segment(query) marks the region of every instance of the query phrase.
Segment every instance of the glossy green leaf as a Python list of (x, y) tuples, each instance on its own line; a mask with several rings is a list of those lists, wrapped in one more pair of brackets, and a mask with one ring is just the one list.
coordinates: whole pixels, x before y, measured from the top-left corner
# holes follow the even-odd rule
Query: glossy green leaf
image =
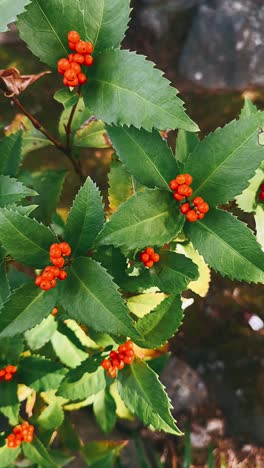
[(246, 118), (235, 120), (228, 124), (223, 128), (219, 128), (214, 132), (210, 134), (196, 146), (194, 150), (189, 157), (184, 168), (184, 172), (192, 174), (193, 178), (193, 183), (194, 195), (203, 197), (211, 206), (219, 205), (231, 200), (248, 186), (248, 180), (252, 177), (262, 161), (264, 157), (264, 148), (259, 145), (258, 138), (259, 129), (264, 123), (264, 112), (259, 112)]
[(63, 422), (64, 418), (64, 414), (63, 410), (61, 406), (55, 398), (54, 401), (44, 409), (38, 418), (37, 422), (38, 422), (39, 426), (45, 430), (53, 430), (59, 427)]
[(157, 189), (153, 190), (147, 190), (142, 193), (138, 193), (133, 196), (126, 202), (122, 204), (118, 212), (114, 213), (98, 237), (98, 245), (107, 245), (112, 244), (116, 247), (120, 247), (129, 250), (136, 249), (140, 249), (148, 245), (162, 245), (172, 240), (179, 232), (182, 228), (184, 223), (184, 218), (179, 211), (171, 193)]
[(116, 406), (115, 401), (111, 395), (108, 388), (107, 388), (97, 394), (93, 405), (93, 409), (95, 416), (97, 422), (103, 432), (107, 433), (111, 432), (115, 425), (116, 421)]
[(25, 333), (25, 338), (29, 347), (33, 350), (37, 350), (41, 348), (51, 339), (57, 328), (57, 323), (52, 315), (50, 310), (50, 315), (39, 324), (30, 330)]
[[(17, 114), (14, 118), (10, 125), (5, 129), (5, 134), (8, 136), (13, 134), (20, 133), (21, 128), (23, 129), (22, 136), (22, 156), (25, 156), (27, 153), (52, 145), (52, 143), (45, 135), (35, 128), (29, 119), (23, 114)], [(21, 149), (19, 153), (14, 153), (14, 159), (15, 167), (14, 165), (13, 175), (15, 175), (17, 171), (16, 168), (20, 163), (21, 153)]]
[(87, 354), (73, 343), (68, 337), (61, 333), (57, 331), (53, 335), (51, 339), (51, 343), (55, 353), (61, 362), (67, 366), (67, 367), (74, 368), (80, 364), (80, 363), (86, 359)]
[(47, 450), (40, 440), (35, 436), (32, 442), (33, 443), (23, 443), (22, 445), (22, 449), (25, 456), (26, 457), (32, 462), (37, 464), (42, 467), (53, 468), (57, 468), (57, 465), (54, 463)]
[(38, 392), (50, 390), (58, 388), (66, 373), (65, 369), (58, 363), (45, 358), (40, 356), (28, 356), (21, 360), (18, 371), (19, 376), (22, 382), (26, 385)]
[(0, 207), (4, 207), (12, 204), (24, 198), (37, 195), (35, 191), (25, 187), (22, 183), (15, 179), (8, 176), (0, 175)]
[(177, 91), (171, 87), (169, 81), (162, 76), (162, 72), (154, 68), (154, 64), (136, 53), (125, 50), (109, 50), (97, 56), (95, 63), (89, 74), (89, 85), (84, 88), (83, 92), (85, 104), (92, 109), (98, 119), (101, 119), (108, 124), (125, 125), (141, 128), (142, 127), (149, 131), (155, 128), (159, 130), (181, 128), (191, 131), (197, 131), (198, 127), (187, 115), (184, 110), (183, 103), (177, 96)]
[(154, 277), (154, 281), (161, 291), (172, 293), (180, 293), (187, 289), (188, 284), (192, 281), (198, 279), (198, 269), (197, 265), (188, 258), (183, 255), (176, 254), (175, 252), (167, 251), (163, 251), (160, 256), (160, 260), (155, 266), (155, 270), (156, 276)]
[(186, 223), (185, 227), (185, 231), (191, 240), (194, 246), (200, 253), (208, 264), (216, 271), (232, 279), (256, 283), (264, 283), (264, 255), (251, 230), (229, 213), (219, 210), (210, 210), (202, 221), (198, 221), (194, 223)]
[(199, 139), (197, 135), (194, 133), (190, 132), (180, 129), (178, 132), (176, 143), (176, 159), (182, 163), (185, 163), (188, 157), (194, 150), (199, 143)]
[(100, 365), (100, 361), (89, 358), (82, 362), (79, 366), (74, 369), (70, 370), (65, 378), (62, 382), (57, 393), (59, 395), (63, 397), (73, 401), (78, 400), (83, 400), (88, 398), (93, 395), (95, 395), (99, 392), (104, 389), (106, 384), (105, 377), (104, 369)]
[(110, 145), (105, 128), (104, 123), (100, 120), (93, 120), (91, 119), (84, 123), (76, 132), (74, 136), (73, 143), (73, 147), (88, 148), (108, 148)]
[(21, 452), (21, 450), (20, 448), (12, 449), (7, 448), (6, 444), (2, 447), (0, 447), (0, 468), (10, 468), (10, 466), (14, 466), (13, 464)]
[(0, 397), (1, 407), (3, 408), (7, 408), (12, 407), (18, 404), (17, 387), (17, 381), (16, 377), (11, 381), (1, 381), (0, 392)]
[[(155, 348), (162, 345), (173, 336), (174, 336), (182, 323), (183, 317), (182, 305), (180, 296), (172, 295), (165, 299), (151, 312), (145, 315), (143, 318), (139, 319), (136, 326), (138, 330), (142, 335), (144, 339), (142, 341), (141, 346), (145, 348)], [(140, 346), (140, 341), (137, 342)]]
[(240, 209), (246, 212), (251, 212), (256, 211), (257, 207), (258, 197), (259, 188), (264, 179), (264, 170), (260, 167), (256, 172), (252, 179), (250, 180), (248, 185), (246, 189), (239, 195), (235, 198), (236, 202)]
[(250, 98), (246, 97), (244, 99), (244, 104), (240, 114), (240, 118), (246, 118), (253, 114), (257, 113), (258, 111), (257, 107), (255, 105)]
[(166, 190), (170, 190), (169, 183), (178, 173), (178, 167), (174, 156), (170, 148), (157, 131), (150, 133), (144, 130), (139, 130), (133, 127), (125, 127), (107, 126), (106, 128), (113, 146), (119, 158), (123, 163), (129, 172), (140, 182), (144, 185), (153, 188), (158, 187)]
[(18, 403), (11, 406), (7, 406), (5, 407), (1, 406), (0, 412), (7, 418), (9, 423), (12, 426), (17, 426), (15, 425), (19, 424), (19, 414), (20, 404)]
[(15, 176), (18, 170), (21, 160), (22, 135), (22, 131), (19, 131), (14, 134), (10, 136), (6, 136), (0, 143), (0, 174), (12, 176)]
[(69, 89), (68, 88), (64, 88), (59, 90), (54, 94), (54, 99), (58, 102), (62, 104), (65, 109), (70, 108), (76, 104), (78, 102), (79, 98), (78, 94), (77, 94)]
[(79, 256), (87, 253), (88, 250), (91, 249), (98, 234), (102, 229), (104, 221), (104, 213), (101, 195), (95, 183), (88, 177), (75, 198), (72, 208), (69, 214), (65, 228), (65, 233), (64, 238), (72, 247), (72, 256)]
[(0, 360), (3, 361), (9, 362), (11, 364), (16, 365), (23, 350), (23, 339), (24, 338), (15, 336), (17, 337), (13, 338), (1, 338), (0, 341)]
[(13, 256), (15, 260), (33, 267), (38, 268), (46, 266), (49, 262), (49, 248), (52, 243), (56, 242), (56, 238), (49, 229), (35, 220), (24, 216), (12, 210), (0, 209), (0, 242), (9, 254)]
[(132, 179), (130, 174), (126, 170), (124, 166), (121, 162), (117, 160), (113, 160), (110, 166), (110, 170), (108, 176), (108, 183), (109, 185), (108, 196), (110, 208), (112, 212), (116, 211), (122, 203), (126, 201), (132, 194)]
[(104, 332), (116, 335), (123, 335), (133, 337), (139, 336), (133, 326), (132, 322), (128, 315), (128, 311), (116, 285), (103, 267), (96, 262), (89, 258), (80, 257), (75, 261), (69, 272), (68, 278), (62, 286), (60, 297), (60, 301), (70, 317), (79, 322), (84, 323), (97, 331)]
[(177, 253), (182, 253), (192, 260), (198, 267), (199, 273), (199, 279), (191, 281), (188, 285), (188, 289), (192, 290), (194, 292), (202, 297), (206, 297), (209, 289), (211, 278), (211, 271), (209, 267), (204, 260), (204, 259), (199, 253), (193, 246), (190, 242), (187, 244), (177, 244)]
[(176, 435), (183, 435), (177, 427), (170, 411), (171, 405), (157, 374), (152, 370), (148, 366), (145, 362), (137, 358), (132, 365), (125, 367), (118, 375), (118, 390), (122, 399), (130, 410), (140, 418), (145, 425), (151, 425), (155, 430), (167, 432)]
[(130, 0), (113, 0), (109, 2), (105, 0), (98, 0), (95, 4), (93, 0), (64, 0), (62, 5), (61, 0), (32, 0), (32, 3), (27, 7), (27, 11), (19, 17), (18, 26), (21, 38), (26, 42), (30, 50), (44, 62), (55, 68), (58, 59), (67, 56), (68, 52), (67, 39), (67, 32), (73, 29), (78, 30), (82, 40), (89, 40), (93, 42), (95, 46), (95, 55), (98, 51), (114, 47), (118, 47), (124, 36), (129, 18), (130, 10)]
[(1, 259), (0, 257), (0, 307), (7, 298), (9, 295), (10, 291), (10, 287), (7, 275), (5, 259)]
[(158, 292), (157, 293), (153, 292), (141, 294), (134, 296), (130, 297), (127, 301), (128, 306), (130, 311), (139, 318), (141, 318), (150, 313), (152, 310), (157, 308), (167, 296), (166, 294)]

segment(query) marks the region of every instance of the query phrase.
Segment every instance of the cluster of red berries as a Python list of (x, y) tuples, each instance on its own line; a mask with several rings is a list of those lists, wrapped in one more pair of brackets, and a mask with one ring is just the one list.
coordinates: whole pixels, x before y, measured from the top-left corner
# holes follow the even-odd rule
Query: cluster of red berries
[(13, 433), (9, 434), (7, 438), (7, 447), (10, 448), (16, 448), (20, 446), (22, 442), (30, 443), (33, 441), (34, 435), (34, 427), (27, 422), (25, 422), (13, 428)]
[(87, 79), (86, 75), (82, 72), (81, 65), (88, 66), (92, 66), (94, 61), (92, 54), (94, 50), (93, 44), (89, 42), (82, 41), (78, 32), (76, 31), (70, 31), (68, 34), (68, 44), (69, 48), (75, 52), (68, 55), (68, 58), (61, 58), (57, 63), (57, 68), (59, 73), (64, 76), (63, 80), (63, 84), (66, 86), (74, 87), (78, 85), (82, 85), (86, 83)]
[(260, 187), (259, 198), (259, 200), (263, 202), (264, 200), (264, 183), (262, 183)]
[(133, 347), (134, 346), (132, 341), (129, 340), (125, 343), (118, 346), (118, 351), (111, 351), (108, 359), (104, 359), (101, 364), (103, 368), (107, 371), (108, 377), (115, 378), (117, 374), (117, 371), (123, 369), (126, 364), (131, 365), (134, 360), (135, 355)]
[(67, 271), (58, 269), (64, 267), (65, 261), (64, 256), (69, 256), (71, 253), (71, 248), (68, 243), (64, 242), (58, 244), (52, 244), (50, 248), (50, 259), (54, 266), (46, 266), (41, 275), (37, 276), (35, 283), (38, 286), (43, 290), (48, 290), (55, 287), (57, 283), (57, 279), (62, 280), (66, 280), (67, 276)]
[(202, 220), (207, 212), (209, 211), (209, 205), (205, 202), (204, 201), (202, 197), (195, 197), (192, 201), (192, 203), (183, 203), (180, 208), (180, 210), (186, 217), (189, 222), (194, 222), (198, 220)]
[(160, 257), (158, 253), (155, 253), (154, 249), (151, 247), (147, 247), (140, 255), (140, 260), (143, 262), (145, 266), (149, 268), (153, 267), (154, 263), (158, 263), (160, 259)]
[(174, 199), (178, 201), (181, 201), (192, 196), (193, 191), (191, 187), (190, 186), (192, 183), (193, 179), (191, 175), (187, 174), (179, 174), (175, 179), (171, 181), (169, 185), (172, 191), (173, 189), (174, 193)]
[(0, 382), (3, 380), (7, 381), (11, 381), (12, 380), (14, 375), (17, 371), (17, 367), (12, 365), (7, 365), (5, 368), (1, 369), (0, 370)]

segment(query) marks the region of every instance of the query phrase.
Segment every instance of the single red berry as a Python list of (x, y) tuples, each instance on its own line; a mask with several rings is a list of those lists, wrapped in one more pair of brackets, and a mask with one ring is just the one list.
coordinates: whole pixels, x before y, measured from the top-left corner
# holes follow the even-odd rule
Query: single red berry
[(132, 349), (127, 349), (126, 352), (126, 356), (131, 356), (129, 357), (134, 356), (134, 350)]
[(75, 75), (79, 75), (81, 72), (81, 68), (79, 64), (80, 63), (72, 62), (71, 65), (71, 70), (72, 70), (77, 74)]
[(64, 75), (65, 79), (67, 79), (71, 84), (71, 82), (76, 80), (77, 78), (77, 76), (75, 72), (71, 69), (70, 69), (66, 71)]
[(62, 257), (58, 258), (50, 257), (51, 262), (56, 266), (59, 268), (63, 267), (65, 262), (64, 258)]
[(264, 191), (263, 191), (259, 193), (259, 198), (260, 200), (264, 200)]
[(175, 180), (177, 184), (178, 183), (180, 185), (185, 184), (185, 177), (182, 173), (181, 175), (178, 175)]
[(124, 363), (128, 365), (132, 364), (134, 360), (134, 356), (125, 356), (124, 359)]
[(50, 271), (52, 271), (55, 278), (59, 277), (60, 272), (59, 268), (55, 266), (54, 266), (49, 267), (53, 270)]
[(34, 429), (35, 430), (33, 425), (29, 425), (28, 430), (29, 433), (34, 433)]
[(112, 364), (113, 367), (118, 368), (119, 364), (119, 357), (118, 355), (118, 359), (113, 359), (111, 360)]
[(15, 434), (19, 434), (21, 431), (22, 430), (21, 425), (16, 425), (18, 426), (14, 427), (13, 432)]
[(126, 351), (126, 344), (122, 344), (120, 345), (119, 345), (118, 349), (119, 353), (125, 353)]
[(69, 86), (73, 88), (74, 87), (78, 86), (79, 85), (79, 81), (77, 76), (76, 79), (70, 82), (69, 81)]
[(181, 205), (180, 210), (183, 214), (186, 214), (190, 209), (190, 205), (189, 203), (185, 203)]
[(177, 190), (179, 184), (175, 181), (177, 180), (172, 180), (169, 185), (172, 191), (173, 189), (173, 191)]
[(88, 66), (92, 66), (94, 62), (94, 58), (90, 55), (88, 54), (84, 56), (84, 65)]
[(71, 249), (70, 245), (66, 242), (63, 242), (59, 244), (59, 248), (60, 248), (62, 254), (69, 256), (71, 253)]
[(158, 253), (154, 253), (151, 257), (151, 258), (154, 263), (158, 263), (160, 260), (160, 255)]
[(29, 443), (31, 443), (33, 440), (33, 435), (29, 434), (27, 434), (24, 438), (24, 442)]
[(7, 365), (5, 369), (7, 371), (5, 372), (11, 373), (13, 374), (17, 372), (17, 367), (12, 365)]
[(49, 265), (45, 267), (44, 272), (53, 271), (53, 267)]
[(50, 287), (53, 288), (55, 287), (57, 283), (56, 279), (52, 279), (50, 282)]
[(82, 85), (86, 83), (87, 82), (87, 78), (85, 74), (84, 73), (80, 73), (78, 76), (78, 80), (80, 85)]
[(52, 272), (50, 271), (44, 271), (43, 275), (42, 273), (42, 278), (49, 281), (53, 280), (54, 276)]
[(78, 54), (73, 54), (73, 61), (79, 64), (83, 64), (85, 60), (84, 56), (81, 54), (76, 53)]
[(84, 43), (86, 44), (87, 55), (88, 54), (92, 54), (94, 50), (94, 47), (92, 43), (88, 41)]
[(154, 263), (152, 260), (149, 260), (149, 261), (145, 263), (145, 266), (149, 268), (153, 267)]
[(63, 58), (58, 61), (57, 65), (60, 70), (66, 71), (70, 69), (70, 63), (68, 59), (64, 58)]
[(199, 213), (198, 215), (198, 219), (201, 220), (204, 218), (205, 214), (203, 213)]
[(16, 437), (15, 434), (12, 433), (7, 436), (7, 440), (11, 440), (9, 441), (14, 440), (15, 440)]
[(203, 199), (202, 197), (196, 197), (193, 199), (193, 203), (196, 207), (197, 206), (205, 201)]
[(110, 352), (110, 356), (109, 354), (111, 361), (113, 359), (117, 359), (118, 357), (118, 352), (113, 350), (113, 351)]
[(76, 52), (80, 54), (88, 54), (89, 52), (87, 45), (88, 44), (84, 41), (81, 40), (76, 43)]
[(67, 80), (66, 79), (64, 76), (63, 80), (63, 84), (66, 86), (70, 86), (70, 82)]
[(49, 281), (45, 280), (43, 280), (40, 285), (40, 288), (43, 290), (49, 290), (51, 287), (51, 283)]
[(198, 210), (202, 213), (207, 213), (209, 210), (209, 205), (205, 202), (202, 203), (198, 205)]
[(181, 195), (187, 196), (187, 194), (189, 190), (189, 186), (185, 184), (181, 184), (178, 188), (178, 193)]
[(56, 316), (58, 312), (58, 308), (56, 307), (54, 307), (51, 314), (53, 315), (51, 316)]
[(189, 174), (184, 174), (185, 180), (185, 184), (190, 185), (192, 184), (193, 180), (192, 176)]
[(6, 372), (5, 369), (1, 369), (0, 372), (0, 378), (2, 379), (4, 377)]
[(58, 278), (63, 281), (64, 280), (66, 280), (67, 276), (68, 276), (66, 271), (65, 270), (61, 270), (59, 275)]
[(23, 439), (23, 435), (22, 437), (21, 431), (18, 433), (16, 433), (16, 438), (14, 439), (18, 442), (19, 441), (20, 443)]
[(264, 183), (262, 183), (260, 187), (261, 191), (264, 191)]
[(78, 32), (74, 30), (71, 31), (70, 30), (67, 37), (69, 42), (74, 43), (76, 43), (80, 41), (80, 36)]
[(140, 258), (142, 259), (140, 260), (144, 263), (149, 261), (149, 259), (150, 259), (148, 254), (146, 253), (142, 253)]
[(50, 249), (50, 256), (54, 258), (60, 258), (61, 256), (61, 251), (59, 245), (58, 247)]
[(125, 343), (126, 349), (133, 349), (134, 347), (134, 343), (130, 340), (129, 340)]
[(196, 212), (193, 210), (191, 210), (187, 212), (186, 217), (189, 222), (194, 222), (196, 221), (198, 217)]
[(106, 359), (104, 359), (101, 364), (101, 365), (105, 370), (109, 370), (112, 366), (110, 360)]
[(7, 381), (11, 381), (13, 377), (13, 374), (9, 373), (6, 373), (4, 377), (4, 380)]
[(107, 371), (108, 376), (111, 378), (115, 378), (117, 374), (117, 372), (116, 368), (112, 367)]
[(13, 440), (7, 440), (7, 447), (10, 448), (16, 448), (16, 443), (15, 439)]
[(193, 193), (193, 189), (192, 188), (188, 186), (188, 189), (186, 191), (186, 195), (187, 197), (191, 197)]
[(35, 280), (35, 284), (38, 286), (40, 286), (40, 285), (42, 281), (42, 275), (38, 275), (40, 276), (37, 276)]
[(184, 196), (179, 194), (175, 192), (173, 195), (174, 199), (178, 201), (182, 201), (185, 197)]
[(117, 366), (116, 366), (118, 370), (122, 370), (124, 368), (125, 364), (123, 359), (120, 359)]
[(74, 58), (76, 54), (71, 53), (71, 54), (68, 55), (68, 59), (70, 63), (74, 61)]
[(70, 49), (75, 51), (76, 49), (76, 44), (71, 42), (68, 42), (68, 46)]
[(146, 253), (150, 256), (155, 253), (153, 248), (151, 247), (147, 247), (145, 250)]

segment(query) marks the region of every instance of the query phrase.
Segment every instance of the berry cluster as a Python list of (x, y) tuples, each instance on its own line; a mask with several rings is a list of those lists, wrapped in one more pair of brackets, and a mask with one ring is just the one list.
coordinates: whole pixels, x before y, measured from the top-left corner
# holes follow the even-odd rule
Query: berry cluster
[(20, 446), (22, 442), (30, 443), (33, 441), (34, 435), (34, 427), (27, 422), (25, 422), (13, 428), (13, 433), (9, 434), (7, 438), (7, 447), (10, 448), (16, 448)]
[(171, 181), (169, 185), (172, 191), (173, 189), (174, 193), (174, 199), (178, 201), (181, 201), (192, 196), (193, 191), (191, 187), (189, 186), (191, 185), (193, 180), (191, 175), (187, 174), (179, 174), (175, 179)]
[(192, 201), (192, 203), (185, 203), (181, 205), (180, 210), (186, 217), (189, 222), (194, 222), (198, 220), (202, 220), (207, 212), (209, 211), (209, 205), (205, 202), (204, 201), (202, 197), (195, 197)]
[(3, 380), (7, 381), (11, 381), (12, 380), (14, 375), (17, 371), (17, 367), (12, 365), (7, 365), (5, 368), (1, 369), (0, 370), (0, 382)]
[(259, 198), (259, 200), (263, 202), (264, 200), (264, 183), (262, 183), (260, 187)]
[(67, 277), (67, 271), (58, 269), (64, 267), (65, 261), (64, 256), (69, 256), (71, 253), (71, 248), (68, 243), (64, 242), (58, 244), (52, 244), (50, 248), (50, 259), (54, 266), (46, 266), (41, 275), (37, 276), (35, 283), (38, 286), (43, 290), (48, 290), (55, 287), (57, 283), (57, 279), (61, 280), (65, 280)]
[(115, 378), (117, 374), (117, 371), (123, 369), (126, 364), (131, 365), (134, 360), (135, 353), (133, 347), (133, 342), (129, 340), (125, 343), (119, 346), (117, 351), (111, 351), (108, 359), (104, 359), (101, 364), (103, 368), (107, 371), (108, 377)]
[(86, 83), (87, 79), (86, 75), (82, 72), (81, 65), (88, 66), (92, 66), (94, 61), (92, 54), (94, 50), (93, 44), (89, 42), (82, 41), (78, 32), (76, 31), (70, 31), (68, 34), (68, 44), (69, 48), (75, 52), (68, 55), (68, 58), (61, 58), (57, 63), (57, 68), (59, 73), (64, 76), (63, 80), (63, 84), (66, 86), (74, 87), (78, 85), (82, 85)]
[(140, 255), (140, 259), (144, 264), (145, 266), (149, 268), (153, 267), (154, 263), (158, 263), (160, 259), (160, 257), (158, 253), (155, 253), (154, 249), (151, 247), (147, 247)]

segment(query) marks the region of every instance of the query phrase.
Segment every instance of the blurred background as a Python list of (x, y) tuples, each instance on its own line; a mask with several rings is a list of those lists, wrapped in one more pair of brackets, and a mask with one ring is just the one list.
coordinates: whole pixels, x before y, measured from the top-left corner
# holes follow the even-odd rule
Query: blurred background
[[(204, 299), (192, 293), (187, 296), (194, 298), (194, 303), (187, 309), (183, 327), (169, 345), (170, 357), (163, 362), (162, 379), (168, 390), (180, 428), (186, 431), (186, 438), (178, 439), (172, 436), (151, 433), (137, 422), (130, 423), (120, 422), (112, 437), (134, 439), (123, 453), (120, 467), (203, 467), (207, 465), (219, 467), (264, 467), (264, 327), (264, 287), (230, 281), (212, 273), (210, 290)], [(264, 106), (264, 0), (133, 0), (134, 9), (128, 34), (123, 46), (143, 54), (156, 63), (179, 91), (189, 114), (199, 125), (203, 136), (239, 115), (245, 96), (250, 97), (261, 110)], [(38, 81), (21, 96), (21, 100), (27, 109), (52, 131), (57, 132), (61, 106), (51, 98), (60, 86), (60, 76), (54, 73)], [(47, 69), (26, 49), (13, 28), (11, 32), (0, 35), (0, 69), (15, 66), (22, 74), (35, 73)], [(59, 168), (68, 168), (67, 191), (63, 192), (60, 206), (61, 212), (68, 209), (79, 183), (65, 157), (55, 149), (32, 151), (26, 158), (25, 166), (33, 170)], [(105, 194), (107, 186), (107, 174), (111, 157), (109, 151), (85, 150), (82, 155), (82, 162), (87, 171), (99, 184)], [(96, 426), (88, 409), (72, 413), (72, 421), (85, 441), (106, 438)], [(5, 129), (13, 120), (17, 112), (9, 101), (0, 96), (0, 132), (4, 134)], [(232, 204), (232, 211), (254, 230), (254, 220)], [(170, 133), (169, 142), (175, 144), (175, 135)], [(82, 467), (81, 461), (74, 466)]]

